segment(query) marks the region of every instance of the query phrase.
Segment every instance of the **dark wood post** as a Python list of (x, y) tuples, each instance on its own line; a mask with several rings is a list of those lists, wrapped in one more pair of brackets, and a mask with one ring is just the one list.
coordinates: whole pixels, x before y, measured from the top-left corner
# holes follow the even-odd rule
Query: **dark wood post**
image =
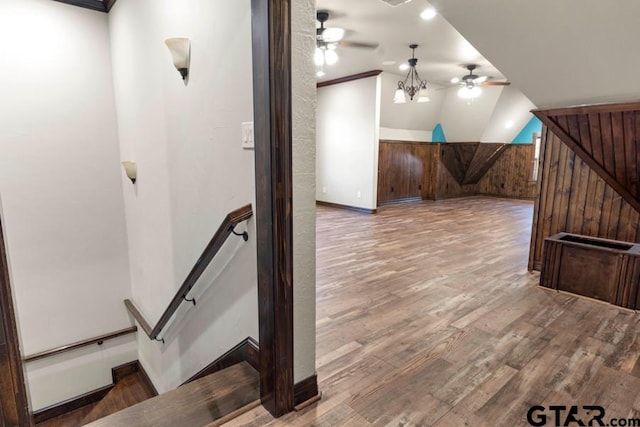
[(293, 382), (293, 311), (292, 190), (291, 47), (290, 0), (252, 0), (254, 116), (257, 240), (258, 256), (258, 275), (260, 362), (260, 388), (262, 403), (271, 414), (277, 417), (291, 411), (294, 403)]

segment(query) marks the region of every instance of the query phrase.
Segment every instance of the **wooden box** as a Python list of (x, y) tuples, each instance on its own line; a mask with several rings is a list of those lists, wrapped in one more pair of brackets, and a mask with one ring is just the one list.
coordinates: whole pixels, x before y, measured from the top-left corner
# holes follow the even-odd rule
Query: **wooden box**
[(632, 309), (640, 308), (640, 296), (638, 292), (640, 275), (640, 245), (638, 244), (584, 236), (566, 233), (559, 233), (545, 239), (540, 285), (549, 288), (577, 294), (609, 302), (616, 305)]

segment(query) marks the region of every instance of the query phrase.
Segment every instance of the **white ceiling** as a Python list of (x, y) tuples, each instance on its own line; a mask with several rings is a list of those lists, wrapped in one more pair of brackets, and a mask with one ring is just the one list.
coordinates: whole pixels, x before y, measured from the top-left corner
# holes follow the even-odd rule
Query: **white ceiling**
[(466, 0), (432, 0), (447, 19), (495, 64), (540, 108), (599, 102), (636, 100), (640, 98), (640, 80), (637, 75), (640, 68), (640, 57), (635, 48), (640, 36), (640, 26), (638, 22), (640, 1), (564, 0), (537, 0), (533, 1), (493, 0), (474, 1)]
[[(395, 7), (391, 7), (379, 0), (317, 0), (317, 10), (330, 12), (330, 17), (325, 26), (343, 28), (347, 30), (344, 40), (349, 41), (380, 43), (376, 50), (346, 47), (338, 47), (336, 51), (340, 58), (337, 64), (325, 67), (326, 74), (320, 81), (328, 80), (376, 69), (403, 75), (407, 73), (397, 68), (411, 56), (410, 43), (419, 44), (415, 55), (419, 59), (417, 68), (421, 77), (429, 82), (449, 85), (452, 77), (460, 77), (468, 72), (462, 66), (471, 63), (479, 64), (479, 68), (474, 74), (491, 76), (498, 80), (505, 80), (504, 76), (484, 58), (440, 15), (427, 22), (419, 17), (422, 11), (431, 6), (424, 0), (413, 0), (406, 4)], [(396, 61), (396, 65), (383, 65), (383, 61)]]

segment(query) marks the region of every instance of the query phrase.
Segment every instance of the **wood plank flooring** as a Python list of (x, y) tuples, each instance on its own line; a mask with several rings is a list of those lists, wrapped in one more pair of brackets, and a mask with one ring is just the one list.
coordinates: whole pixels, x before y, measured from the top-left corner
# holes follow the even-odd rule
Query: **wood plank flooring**
[(376, 216), (319, 206), (317, 225), (317, 369), (322, 400), (317, 404), (275, 420), (260, 406), (225, 425), (253, 426), (516, 426), (527, 425), (526, 412), (533, 405), (602, 405), (608, 417), (640, 417), (640, 315), (606, 304), (538, 288), (539, 274), (526, 272), (533, 206), (532, 202), (476, 197), (434, 202), (384, 206)]
[(121, 410), (150, 398), (155, 394), (147, 387), (142, 373), (136, 372), (121, 378), (103, 399), (98, 402), (83, 407), (68, 413), (37, 424), (38, 427), (72, 427), (81, 426)]
[(259, 375), (246, 361), (232, 366), (135, 405), (87, 425), (93, 427), (107, 426), (112, 427), (193, 427), (206, 426), (230, 414), (259, 400)]

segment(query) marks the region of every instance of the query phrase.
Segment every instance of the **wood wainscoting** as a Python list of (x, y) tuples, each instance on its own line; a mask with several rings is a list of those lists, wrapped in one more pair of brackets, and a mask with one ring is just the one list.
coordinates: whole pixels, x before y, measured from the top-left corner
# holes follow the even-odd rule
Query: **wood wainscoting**
[(532, 179), (535, 146), (531, 144), (516, 145), (504, 144), (458, 143), (445, 144), (401, 141), (381, 140), (379, 146), (378, 179), (378, 205), (396, 202), (420, 200), (436, 200), (475, 195), (490, 195), (499, 197), (529, 199), (534, 198), (537, 190), (536, 183)]
[(400, 201), (414, 198), (425, 199), (434, 199), (436, 190), (435, 185), (438, 166), (438, 144), (382, 140), (379, 144), (378, 179), (378, 205), (394, 201)]
[(484, 195), (488, 195), (507, 198), (528, 199), (535, 199), (537, 192), (536, 181), (532, 179), (535, 156), (535, 146), (532, 144), (508, 144), (505, 148), (500, 157), (478, 183), (478, 193)]

